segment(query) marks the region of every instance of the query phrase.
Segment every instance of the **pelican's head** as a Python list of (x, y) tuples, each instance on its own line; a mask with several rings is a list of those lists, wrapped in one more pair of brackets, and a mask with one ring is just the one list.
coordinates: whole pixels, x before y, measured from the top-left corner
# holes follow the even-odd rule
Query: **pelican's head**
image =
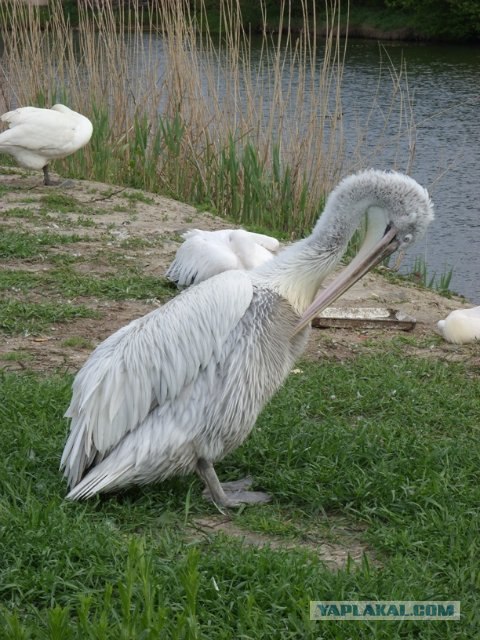
[(329, 198), (334, 198), (336, 193), (349, 194), (349, 207), (359, 205), (366, 212), (367, 229), (364, 241), (359, 255), (367, 253), (390, 229), (397, 244), (397, 248), (404, 248), (423, 235), (427, 227), (434, 218), (433, 209), (433, 204), (426, 189), (417, 183), (412, 177), (396, 172), (388, 172), (376, 170), (369, 170), (350, 176), (343, 180)]
[(318, 233), (328, 233), (337, 238), (350, 238), (362, 219), (366, 216), (366, 232), (360, 251), (345, 269), (314, 301), (303, 315), (296, 329), (298, 331), (307, 325), (313, 317), (319, 313), (347, 290), (368, 271), (398, 249), (404, 249), (422, 235), (434, 217), (433, 204), (426, 189), (421, 186), (412, 178), (400, 173), (375, 170), (367, 170), (347, 177), (333, 190), (327, 200), (325, 209), (317, 224)]

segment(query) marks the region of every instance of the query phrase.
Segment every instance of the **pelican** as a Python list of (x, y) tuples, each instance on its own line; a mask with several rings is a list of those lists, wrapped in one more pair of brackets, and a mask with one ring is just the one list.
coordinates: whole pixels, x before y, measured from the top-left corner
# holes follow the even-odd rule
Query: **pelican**
[(8, 124), (9, 128), (0, 134), (0, 152), (10, 154), (21, 167), (32, 169), (43, 169), (44, 179), (44, 185), (52, 185), (48, 171), (48, 165), (51, 160), (66, 158), (87, 144), (91, 138), (93, 127), (89, 119), (61, 104), (56, 104), (50, 109), (36, 108), (31, 106), (19, 108), (1, 115), (0, 119)]
[(480, 305), (478, 307), (454, 310), (443, 320), (438, 321), (437, 325), (445, 340), (455, 344), (465, 344), (480, 340)]
[(246, 231), (242, 229), (229, 229), (214, 231), (205, 231), (197, 229), (186, 231), (182, 236), (186, 240), (179, 248), (172, 263), (166, 273), (166, 277), (181, 287), (198, 283), (224, 271), (234, 269), (253, 269), (270, 260), (279, 249), (279, 242), (275, 238), (265, 235)]
[[(411, 178), (398, 173), (369, 170), (347, 177), (333, 190), (312, 233), (252, 271), (226, 271), (182, 292), (163, 306), (119, 329), (96, 348), (74, 380), (72, 399), (65, 416), (71, 419), (70, 432), (60, 462), (70, 488), (67, 498), (75, 500), (131, 486), (160, 481), (172, 475), (196, 472), (205, 485), (206, 495), (221, 508), (269, 501), (267, 493), (248, 491), (248, 480), (221, 484), (213, 465), (246, 440), (261, 410), (284, 381), (295, 362), (305, 349), (310, 330), (310, 321), (372, 267), (399, 248), (404, 248), (425, 231), (433, 216), (433, 206), (426, 190)], [(365, 240), (358, 254), (334, 282), (317, 295), (323, 279), (339, 263), (350, 238), (366, 215)]]

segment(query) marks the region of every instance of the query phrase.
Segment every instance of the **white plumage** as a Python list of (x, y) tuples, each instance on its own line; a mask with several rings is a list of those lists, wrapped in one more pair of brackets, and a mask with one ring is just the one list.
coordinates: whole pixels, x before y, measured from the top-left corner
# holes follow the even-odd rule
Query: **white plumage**
[(446, 341), (456, 344), (464, 344), (474, 342), (480, 340), (480, 305), (478, 307), (454, 310), (448, 315), (446, 319), (438, 321), (437, 325), (443, 336)]
[(48, 172), (48, 163), (52, 160), (64, 158), (72, 154), (87, 144), (91, 138), (93, 127), (89, 119), (61, 104), (56, 104), (50, 109), (31, 107), (22, 107), (3, 114), (0, 119), (8, 124), (9, 128), (0, 134), (0, 152), (7, 153), (14, 157), (20, 166), (31, 169), (43, 169), (45, 186), (52, 184)]
[[(262, 408), (281, 385), (306, 345), (311, 317), (337, 297), (383, 257), (410, 243), (433, 220), (433, 210), (427, 192), (408, 176), (371, 170), (351, 176), (340, 183), (330, 196), (311, 236), (289, 247), (253, 271), (227, 271), (186, 290), (160, 308), (120, 329), (97, 347), (74, 380), (72, 401), (66, 414), (71, 420), (71, 430), (60, 462), (70, 485), (69, 499), (86, 498), (100, 492), (161, 480), (175, 474), (197, 472), (215, 503), (226, 506), (268, 500), (266, 494), (244, 491), (246, 482), (220, 484), (212, 465), (240, 445), (250, 432)], [(366, 214), (367, 236), (359, 254), (334, 283), (314, 299), (324, 278), (338, 263), (350, 239)]]
[(166, 277), (181, 287), (196, 284), (213, 276), (228, 270), (249, 270), (257, 267), (273, 257), (279, 248), (278, 240), (270, 236), (246, 231), (242, 229), (229, 229), (213, 231), (205, 231), (197, 229), (186, 231), (182, 236), (185, 240), (177, 251), (174, 259), (166, 273)]

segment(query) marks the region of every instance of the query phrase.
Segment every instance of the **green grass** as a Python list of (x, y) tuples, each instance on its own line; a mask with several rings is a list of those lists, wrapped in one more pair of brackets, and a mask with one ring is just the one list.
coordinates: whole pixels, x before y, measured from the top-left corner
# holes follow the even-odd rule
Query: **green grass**
[(134, 206), (137, 202), (148, 204), (154, 204), (155, 200), (151, 197), (146, 195), (145, 193), (139, 192), (127, 192), (123, 194), (124, 199), (125, 198)]
[(28, 219), (32, 219), (39, 216), (43, 217), (48, 213), (53, 212), (66, 214), (84, 211), (86, 207), (77, 200), (71, 196), (59, 193), (42, 195), (40, 198), (29, 198), (27, 203), (25, 199), (22, 204), (31, 204), (40, 205), (40, 208), (22, 207), (13, 207), (2, 211), (2, 216)]
[[(303, 532), (322, 529), (337, 516), (347, 523), (368, 525), (363, 537), (381, 561), (382, 567), (366, 560), (357, 569), (351, 564), (335, 573), (328, 570), (313, 551), (258, 549), (221, 535), (202, 539), (185, 534), (185, 527), (195, 518), (216, 512), (201, 500), (199, 481), (189, 476), (78, 504), (64, 502), (65, 487), (57, 468), (68, 425), (62, 417), (69, 400), (71, 377), (4, 373), (0, 386), (3, 463), (0, 467), (0, 554), (0, 624), (5, 638), (60, 639), (109, 638), (301, 639), (397, 638), (460, 639), (477, 637), (480, 621), (476, 598), (479, 586), (478, 530), (480, 524), (478, 470), (480, 465), (479, 384), (478, 367), (411, 358), (381, 352), (344, 363), (300, 364), (304, 374), (292, 375), (259, 419), (256, 429), (242, 447), (217, 466), (220, 477), (228, 479), (251, 473), (257, 485), (274, 494), (272, 505), (247, 509), (232, 516), (237, 525), (301, 541)], [(460, 599), (462, 606), (461, 622), (312, 623), (307, 619), (310, 599), (338, 600), (353, 599)]]
[(47, 208), (53, 210), (68, 213), (82, 210), (83, 206), (75, 197), (62, 193), (52, 193), (50, 194), (44, 195), (40, 198), (40, 202)]
[(0, 185), (0, 195), (3, 195), (7, 193), (12, 193), (10, 192), (15, 191), (15, 189), (10, 186), (4, 185)]
[(10, 352), (0, 354), (0, 360), (11, 362), (20, 362), (29, 361), (33, 360), (34, 356), (28, 352), (23, 350), (19, 350)]
[(31, 208), (25, 207), (12, 207), (2, 212), (2, 216), (15, 218), (32, 219), (38, 215), (37, 211)]
[[(128, 249), (132, 250), (141, 249), (147, 247), (161, 246), (164, 242), (166, 236), (159, 236), (153, 238), (135, 237), (131, 237), (120, 241), (119, 246), (124, 249)], [(180, 241), (180, 236), (176, 236), (172, 239)]]
[(81, 336), (73, 336), (62, 341), (62, 346), (67, 347), (85, 349), (93, 350), (93, 345), (91, 341)]
[(118, 300), (136, 299), (140, 300), (151, 299), (159, 299), (164, 300), (171, 297), (176, 290), (172, 285), (163, 278), (143, 274), (140, 269), (130, 268), (123, 268), (114, 273), (102, 274), (102, 276), (79, 273), (66, 265), (43, 272), (32, 273), (22, 270), (6, 270), (0, 271), (0, 291), (28, 292), (40, 288), (45, 292), (63, 296), (69, 299), (81, 296), (96, 297)]
[(85, 216), (79, 216), (73, 224), (83, 227), (88, 227), (92, 228), (97, 226), (97, 224), (91, 217)]
[(0, 300), (0, 332), (8, 334), (15, 334), (24, 333), (33, 334), (40, 333), (54, 323), (65, 322), (78, 318), (93, 318), (98, 317), (99, 313), (83, 305), (78, 305), (58, 303), (35, 303), (23, 302), (15, 300)]
[(432, 276), (429, 272), (425, 260), (422, 258), (417, 256), (414, 262), (410, 276), (410, 278), (423, 285), (424, 287), (436, 290), (442, 295), (449, 296), (451, 295), (450, 285), (453, 274), (453, 270), (452, 268), (445, 270), (439, 277), (435, 271)]
[(87, 296), (93, 296), (116, 300), (137, 299), (165, 299), (171, 297), (173, 292), (172, 286), (162, 278), (146, 275), (135, 269), (125, 270), (115, 274), (110, 274), (102, 277), (92, 276), (77, 273), (69, 269), (66, 268), (50, 272), (48, 281), (66, 297)]
[(32, 233), (8, 229), (0, 234), (0, 258), (33, 258), (43, 254), (49, 248), (89, 240), (89, 238), (75, 234), (62, 234), (45, 231), (41, 231), (37, 233)]
[[(382, 276), (390, 282), (404, 286), (409, 286), (409, 283), (416, 288), (423, 288), (432, 290), (447, 298), (451, 298), (452, 294), (457, 295), (450, 288), (451, 280), (453, 276), (453, 268), (446, 268), (439, 276), (436, 272), (430, 273), (425, 261), (422, 257), (417, 256), (409, 273), (401, 273), (394, 269), (386, 268), (380, 268)], [(349, 254), (351, 255), (355, 254), (355, 250)], [(388, 267), (388, 262), (383, 266)]]

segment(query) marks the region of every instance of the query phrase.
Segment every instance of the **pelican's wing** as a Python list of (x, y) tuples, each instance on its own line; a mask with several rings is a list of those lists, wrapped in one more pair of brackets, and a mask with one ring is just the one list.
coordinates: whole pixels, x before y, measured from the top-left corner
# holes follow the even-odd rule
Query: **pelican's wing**
[(232, 230), (230, 229), (224, 229), (211, 231), (207, 230), (194, 229), (190, 229), (181, 234), (185, 241), (194, 237), (202, 237), (206, 241), (212, 243), (217, 243), (217, 242), (226, 244), (228, 243), (230, 234)]
[(69, 151), (75, 136), (75, 128), (77, 124), (77, 119), (63, 113), (49, 109), (41, 109), (33, 107), (23, 107), (2, 115), (1, 119), (8, 123), (10, 128), (0, 135), (0, 141), (3, 146), (17, 146), (33, 151), (47, 154), (51, 153), (56, 155), (64, 150)]
[(184, 292), (160, 308), (120, 329), (97, 347), (75, 378), (71, 403), (65, 415), (71, 419), (71, 430), (60, 462), (71, 487), (75, 486), (96, 456), (101, 458), (142, 422), (154, 406), (173, 400), (181, 394), (183, 389), (195, 380), (213, 359), (219, 360), (227, 337), (240, 320), (249, 306), (253, 295), (252, 283), (247, 274), (239, 271), (231, 271)]
[(238, 258), (228, 245), (228, 237), (225, 242), (222, 236), (217, 236), (213, 234), (187, 232), (187, 239), (179, 248), (172, 263), (166, 273), (166, 277), (180, 286), (188, 286), (199, 283), (225, 271), (233, 269), (239, 269), (241, 265)]
[(32, 117), (41, 117), (42, 114), (48, 111), (47, 109), (43, 109), (35, 107), (22, 107), (5, 113), (0, 116), (0, 119), (5, 122), (11, 127), (18, 126), (16, 125), (22, 124)]
[(252, 232), (247, 232), (249, 236), (253, 241), (266, 249), (271, 252), (276, 252), (279, 248), (280, 244), (278, 240), (275, 238), (265, 235)]
[(480, 306), (464, 309), (462, 311), (465, 315), (471, 318), (472, 320), (477, 319), (480, 321)]

